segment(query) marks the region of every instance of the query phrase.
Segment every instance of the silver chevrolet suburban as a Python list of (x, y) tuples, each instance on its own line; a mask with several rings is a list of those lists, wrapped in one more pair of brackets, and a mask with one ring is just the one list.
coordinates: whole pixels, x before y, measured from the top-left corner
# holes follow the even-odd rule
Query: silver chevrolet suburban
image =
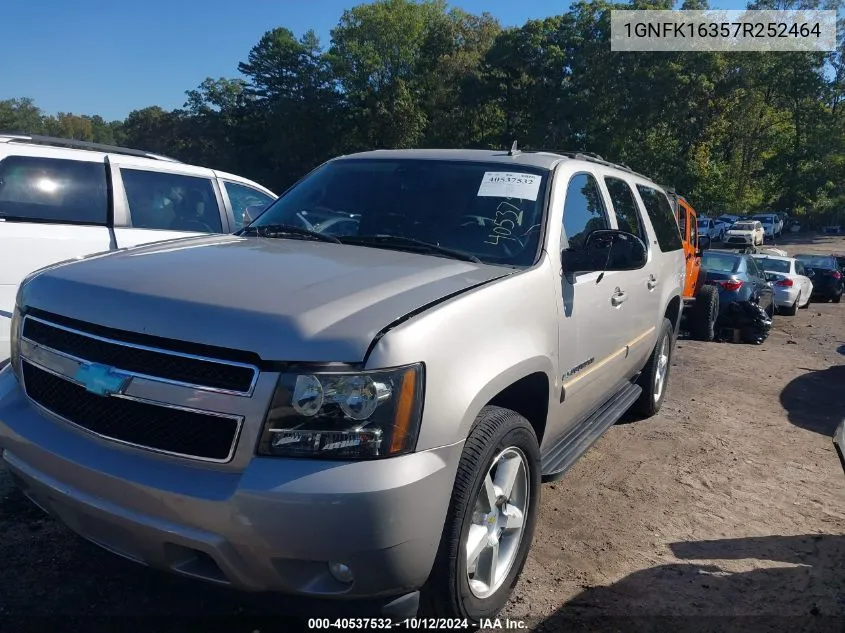
[(664, 190), (642, 175), (593, 155), (512, 150), (508, 151), (430, 150), (375, 151), (336, 158), (313, 170), (237, 234), (185, 238), (98, 255), (36, 271), (20, 285), (13, 315), (11, 363), (0, 372), (0, 442), (3, 463), (28, 498), (85, 538), (130, 560), (235, 588), (315, 598), (336, 610), (400, 618), (420, 614), (474, 621), (492, 616), (505, 604), (525, 562), (537, 519), (541, 482), (560, 478), (626, 410), (653, 416), (664, 401), (680, 314), (685, 267), (679, 230)]

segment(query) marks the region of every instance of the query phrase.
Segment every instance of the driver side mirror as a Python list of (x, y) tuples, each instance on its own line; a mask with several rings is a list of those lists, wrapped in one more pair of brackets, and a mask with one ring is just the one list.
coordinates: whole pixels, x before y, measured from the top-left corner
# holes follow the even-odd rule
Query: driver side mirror
[(710, 249), (711, 245), (711, 237), (704, 235), (700, 235), (698, 239), (699, 252), (696, 255), (700, 257), (703, 251)]
[(645, 266), (647, 259), (647, 247), (641, 239), (632, 233), (613, 229), (593, 230), (587, 237), (582, 247), (571, 247), (561, 252), (563, 273), (568, 274), (631, 270), (636, 270)]

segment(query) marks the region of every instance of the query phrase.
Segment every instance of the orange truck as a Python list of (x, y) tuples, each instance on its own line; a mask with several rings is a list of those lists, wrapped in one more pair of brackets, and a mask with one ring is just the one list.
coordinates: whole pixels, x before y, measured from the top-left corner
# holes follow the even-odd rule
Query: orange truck
[(719, 296), (716, 287), (704, 283), (705, 276), (701, 266), (702, 251), (710, 247), (710, 237), (698, 234), (697, 214), (691, 204), (670, 187), (665, 187), (678, 222), (683, 242), (686, 262), (686, 279), (683, 298), (683, 325), (693, 339), (704, 341), (713, 341), (716, 333), (716, 322), (719, 312)]

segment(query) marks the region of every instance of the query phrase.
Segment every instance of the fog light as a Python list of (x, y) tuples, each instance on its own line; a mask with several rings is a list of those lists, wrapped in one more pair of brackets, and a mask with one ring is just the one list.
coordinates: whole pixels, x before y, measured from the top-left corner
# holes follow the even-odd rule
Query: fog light
[(351, 570), (347, 565), (340, 563), (330, 562), (328, 566), (330, 572), (335, 579), (344, 584), (351, 584), (355, 580)]

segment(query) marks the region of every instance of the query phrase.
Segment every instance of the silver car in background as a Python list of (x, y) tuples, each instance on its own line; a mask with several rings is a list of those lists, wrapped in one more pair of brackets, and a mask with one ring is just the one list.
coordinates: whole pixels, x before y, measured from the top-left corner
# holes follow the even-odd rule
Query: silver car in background
[(813, 289), (813, 283), (807, 275), (803, 263), (799, 260), (790, 257), (765, 254), (753, 256), (768, 275), (769, 281), (773, 284), (775, 305), (780, 314), (794, 315), (799, 308), (805, 308), (809, 305)]

